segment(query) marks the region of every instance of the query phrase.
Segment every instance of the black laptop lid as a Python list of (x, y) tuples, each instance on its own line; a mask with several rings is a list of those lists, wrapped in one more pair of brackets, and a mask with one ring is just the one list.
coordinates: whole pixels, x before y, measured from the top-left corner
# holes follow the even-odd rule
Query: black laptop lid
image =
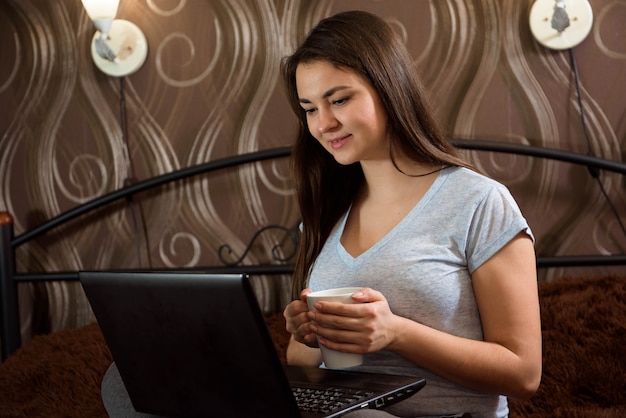
[(298, 417), (299, 413), (284, 374), (280, 363), (248, 279), (245, 275), (136, 272), (80, 272), (80, 279), (135, 408), (139, 411), (173, 416), (236, 417)]

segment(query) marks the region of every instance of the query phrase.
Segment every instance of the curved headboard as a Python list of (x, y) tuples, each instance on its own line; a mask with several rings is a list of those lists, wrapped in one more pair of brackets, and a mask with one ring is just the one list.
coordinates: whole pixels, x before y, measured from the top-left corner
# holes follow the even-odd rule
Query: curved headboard
[[(222, 169), (265, 160), (287, 157), (291, 154), (291, 147), (281, 147), (224, 158), (175, 171), (145, 180), (94, 199), (63, 213), (32, 229), (14, 237), (12, 216), (5, 212), (0, 212), (0, 304), (2, 361), (20, 347), (19, 316), (17, 286), (19, 282), (78, 280), (77, 272), (23, 273), (17, 274), (15, 270), (15, 250), (20, 246), (44, 233), (78, 217), (121, 199), (127, 198), (137, 193), (179, 180), (205, 173)], [(626, 164), (591, 156), (554, 149), (483, 140), (453, 139), (454, 145), (461, 149), (514, 154), (556, 160), (626, 175)], [(603, 266), (626, 265), (626, 255), (614, 255), (538, 256), (537, 263), (538, 268), (570, 266)], [(275, 264), (253, 265), (234, 264), (218, 266), (202, 267), (203, 271), (220, 272), (245, 272), (249, 274), (290, 274), (293, 270), (293, 265), (287, 260)]]

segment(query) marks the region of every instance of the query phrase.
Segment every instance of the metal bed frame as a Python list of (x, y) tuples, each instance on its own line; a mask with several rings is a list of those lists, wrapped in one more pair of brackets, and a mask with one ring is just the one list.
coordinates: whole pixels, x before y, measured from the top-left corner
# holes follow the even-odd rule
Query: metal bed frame
[[(287, 157), (291, 154), (291, 147), (281, 147), (224, 158), (154, 177), (118, 190), (92, 200), (63, 213), (32, 229), (14, 238), (13, 219), (10, 213), (0, 211), (0, 328), (1, 360), (3, 361), (15, 352), (21, 345), (17, 283), (48, 281), (78, 281), (78, 272), (22, 273), (15, 273), (15, 252), (18, 247), (48, 231), (91, 211), (146, 190), (179, 180), (221, 169), (272, 159)], [(596, 169), (626, 174), (626, 164), (586, 155), (554, 149), (474, 139), (454, 139), (452, 144), (461, 149), (506, 153), (557, 160), (585, 166)], [(537, 257), (537, 268), (591, 266), (607, 266), (626, 265), (626, 254), (606, 256), (593, 255)], [(240, 272), (263, 275), (292, 274), (294, 265), (289, 263), (289, 259), (284, 259), (275, 264), (257, 265), (239, 265), (246, 252), (236, 263), (226, 263), (222, 266), (202, 267), (203, 271), (220, 272)], [(285, 229), (286, 233), (291, 233), (289, 229), (278, 226), (267, 226)], [(259, 235), (260, 230), (253, 236), (252, 241)]]

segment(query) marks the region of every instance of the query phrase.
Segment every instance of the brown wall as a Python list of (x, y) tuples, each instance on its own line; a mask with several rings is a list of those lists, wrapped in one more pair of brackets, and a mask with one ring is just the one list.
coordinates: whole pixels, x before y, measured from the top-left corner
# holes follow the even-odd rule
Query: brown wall
[[(78, 0), (3, 0), (0, 4), (0, 209), (14, 213), (17, 235), (85, 201), (120, 188), (127, 177), (139, 180), (218, 158), (291, 144), (295, 123), (283, 97), (278, 76), (279, 62), (317, 20), (340, 10), (365, 9), (387, 18), (406, 37), (438, 115), (451, 136), (521, 143), (586, 153), (587, 147), (576, 102), (574, 78), (567, 51), (550, 51), (534, 41), (527, 25), (531, 0), (219, 0), (121, 0), (118, 17), (136, 23), (145, 33), (150, 48), (146, 64), (125, 83), (130, 163), (126, 162), (119, 114), (120, 82), (95, 69), (88, 50), (94, 29)], [(81, 220), (19, 248), (17, 269), (21, 272), (147, 267), (203, 266), (219, 264), (215, 251), (225, 242), (239, 255), (256, 229), (268, 224), (293, 225), (298, 218), (285, 160), (201, 177), (137, 197), (133, 205), (110, 207), (97, 218)], [(512, 190), (536, 234), (538, 255), (625, 253), (626, 240), (598, 187), (584, 168), (562, 163), (502, 155), (465, 153), (483, 172), (505, 183)], [(626, 145), (626, 2), (622, 0), (591, 0), (595, 20), (591, 35), (575, 49), (592, 149), (597, 156), (623, 162)], [(53, 329), (80, 325), (90, 320), (87, 305), (77, 284), (46, 284), (20, 288), (24, 334), (47, 327)], [(618, 174), (603, 173), (600, 180), (626, 223), (624, 181)], [(288, 278), (282, 278), (277, 291), (271, 280), (260, 281), (258, 290), (268, 311), (282, 306)], [(267, 254), (282, 236), (268, 233), (247, 261), (251, 263), (267, 261)], [(611, 269), (552, 269), (540, 271), (540, 279), (604, 272)], [(149, 246), (140, 232), (140, 258), (137, 254), (133, 213), (144, 215)]]

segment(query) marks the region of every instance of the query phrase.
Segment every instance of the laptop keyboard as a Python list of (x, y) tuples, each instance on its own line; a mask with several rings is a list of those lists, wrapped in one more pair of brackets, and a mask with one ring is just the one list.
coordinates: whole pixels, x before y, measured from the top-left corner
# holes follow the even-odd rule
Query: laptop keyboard
[(345, 388), (313, 388), (291, 387), (297, 402), (299, 409), (303, 411), (317, 413), (328, 413), (340, 407), (358, 402), (374, 394), (368, 391)]

